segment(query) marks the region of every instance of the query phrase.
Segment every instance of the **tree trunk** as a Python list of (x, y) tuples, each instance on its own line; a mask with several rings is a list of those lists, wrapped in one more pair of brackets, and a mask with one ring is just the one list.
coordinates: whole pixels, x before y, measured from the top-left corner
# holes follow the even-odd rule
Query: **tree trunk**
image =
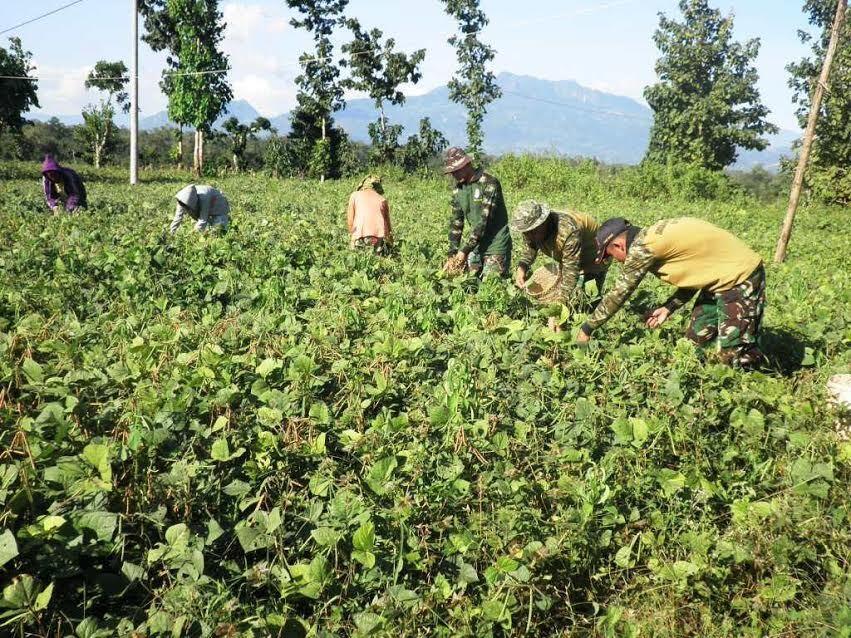
[(193, 160), (193, 173), (196, 177), (200, 175), (200, 151), (200, 132), (196, 129), (194, 133)]
[(380, 117), (381, 137), (383, 147), (381, 150), (382, 161), (389, 161), (389, 149), (387, 145), (387, 120), (382, 101), (379, 104)]
[[(326, 120), (324, 115), (321, 120), (322, 130), (322, 137), (323, 143), (326, 139)], [(322, 184), (325, 180), (324, 166), (320, 177), (320, 181)]]
[(383, 139), (386, 139), (386, 131), (387, 123), (385, 111), (383, 107), (383, 101), (379, 105), (380, 117), (382, 136)]
[(198, 173), (199, 177), (203, 175), (204, 167), (204, 132), (203, 130), (199, 132), (199, 168)]
[(797, 208), (803, 185), (804, 178), (814, 137), (823, 95), (828, 83), (831, 65), (837, 48), (839, 37), (848, 7), (848, 0), (838, 0), (836, 12), (832, 28), (831, 37), (819, 79), (812, 97), (812, 102), (798, 163), (796, 170), (790, 195), (790, 199), (774, 255), (774, 263), (781, 263), (785, 261), (788, 245)]
[(232, 156), (232, 160), (233, 166), (235, 172), (239, 172), (239, 159), (237, 154), (233, 152)]
[(183, 160), (184, 148), (183, 133), (182, 124), (179, 128), (178, 149), (178, 153), (177, 164), (178, 170), (183, 170)]

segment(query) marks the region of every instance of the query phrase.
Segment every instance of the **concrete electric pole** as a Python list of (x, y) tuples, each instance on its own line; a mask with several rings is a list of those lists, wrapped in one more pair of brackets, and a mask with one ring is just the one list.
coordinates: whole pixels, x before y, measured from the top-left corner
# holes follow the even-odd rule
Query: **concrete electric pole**
[(130, 185), (138, 184), (138, 114), (139, 110), (138, 103), (138, 77), (139, 73), (138, 46), (138, 0), (131, 0), (132, 10), (132, 54), (130, 98), (131, 102), (130, 125)]

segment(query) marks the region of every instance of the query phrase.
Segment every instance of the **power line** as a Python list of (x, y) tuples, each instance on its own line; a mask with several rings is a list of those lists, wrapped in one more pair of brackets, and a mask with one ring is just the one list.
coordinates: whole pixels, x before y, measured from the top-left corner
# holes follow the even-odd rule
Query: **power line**
[(1, 35), (32, 23), (59, 12), (72, 6), (82, 2), (85, 0), (74, 0), (74, 1), (43, 14), (11, 27), (8, 28), (0, 32)]
[[(161, 74), (163, 76), (182, 76), (205, 75), (226, 73), (232, 69), (214, 69), (216, 70), (198, 71), (166, 71)], [(320, 61), (333, 60), (335, 56), (311, 56), (301, 58), (299, 62), (280, 65), (282, 67), (294, 67), (301, 66), (303, 61), (308, 63)], [(39, 81), (46, 78), (27, 76), (0, 76), (0, 79), (19, 80)], [(349, 58), (368, 54), (373, 51), (381, 50), (381, 47), (372, 47), (349, 54)], [(96, 77), (91, 79), (98, 80), (130, 80), (129, 76), (119, 76), (115, 77)], [(84, 0), (76, 0), (79, 2)]]
[[(634, 3), (638, 0), (614, 0), (602, 4), (578, 9), (569, 13), (565, 13), (515, 22), (504, 26), (509, 26), (513, 29), (517, 27), (527, 26), (544, 22), (551, 22), (560, 19), (587, 15)], [(481, 33), (492, 25), (490, 23), (481, 29), (468, 32), (462, 32), (455, 34), (450, 34), (450, 37), (455, 36), (464, 38)], [(494, 23), (494, 29), (502, 25)]]
[[(194, 76), (226, 73), (231, 69), (215, 69), (217, 70), (197, 71), (181, 71), (165, 72), (164, 75), (169, 76)], [(43, 77), (18, 76), (0, 76), (0, 79), (40, 81), (47, 79)], [(99, 81), (110, 81), (129, 80), (131, 76), (126, 76), (106, 77), (96, 76), (88, 79)]]
[[(503, 89), (504, 93), (525, 99), (586, 112), (623, 118), (639, 120), (648, 120), (649, 116), (633, 114), (576, 105), (523, 94)], [(536, 22), (577, 15), (581, 15), (609, 9), (635, 2), (635, 0), (616, 0), (559, 16), (553, 16), (549, 18), (540, 18), (518, 23), (514, 26), (532, 24)], [(230, 69), (217, 69), (204, 71), (166, 71), (160, 75), (166, 77), (211, 75), (223, 73), (227, 73)], [(0, 32), (0, 35), (58, 12), (83, 1), (76, 0), (52, 11)], [(333, 60), (335, 56), (307, 56), (300, 59), (298, 63), (290, 63), (282, 66), (293, 67), (320, 61)], [(375, 51), (381, 50), (381, 47), (372, 47), (348, 54), (349, 58), (368, 54)], [(0, 79), (13, 80), (38, 81), (42, 78), (25, 76), (0, 76)], [(130, 80), (129, 76), (120, 76), (111, 78), (97, 77), (91, 79), (98, 80)], [(474, 33), (462, 33), (464, 37)]]
[(545, 22), (549, 22), (560, 19), (571, 17), (588, 15), (594, 13), (607, 10), (634, 3), (637, 0), (616, 0), (611, 2), (607, 2), (599, 5), (578, 9), (572, 12), (558, 15), (554, 15), (546, 17), (535, 18), (514, 23), (511, 27), (524, 26)]

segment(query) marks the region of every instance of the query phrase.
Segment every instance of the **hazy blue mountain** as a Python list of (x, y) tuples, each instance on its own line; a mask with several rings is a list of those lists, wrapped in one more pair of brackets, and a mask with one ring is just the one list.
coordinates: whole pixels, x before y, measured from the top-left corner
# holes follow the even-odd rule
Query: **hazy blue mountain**
[[(552, 81), (504, 72), (496, 78), (504, 95), (489, 106), (484, 122), (486, 152), (494, 154), (523, 151), (595, 158), (608, 163), (633, 164), (639, 162), (645, 153), (653, 114), (648, 107), (633, 99), (584, 87), (573, 81)], [(403, 106), (386, 108), (390, 121), (404, 125), (403, 139), (417, 131), (420, 118), (430, 117), (433, 125), (444, 133), (452, 144), (463, 145), (466, 138), (464, 108), (448, 100), (448, 88), (443, 86), (422, 95), (409, 97)], [(335, 119), (356, 141), (368, 142), (367, 125), (377, 119), (377, 112), (370, 99), (355, 99), (348, 102), (345, 110), (335, 115)], [(773, 137), (771, 146), (763, 152), (742, 151), (735, 168), (748, 169), (760, 163), (770, 170), (776, 170), (780, 156), (791, 154), (791, 144), (800, 134), (792, 131), (784, 131)], [(217, 121), (216, 127), (232, 114), (245, 124), (253, 121), (259, 114), (246, 100), (236, 100), (229, 105), (228, 112)], [(140, 117), (140, 127), (145, 130), (169, 125), (166, 111)], [(282, 135), (290, 131), (289, 113), (269, 119)], [(59, 116), (64, 123), (80, 123), (81, 116)], [(127, 125), (127, 116), (122, 114), (118, 120), (121, 125)]]
[(770, 146), (763, 151), (739, 150), (737, 161), (733, 168), (743, 170), (749, 170), (757, 165), (761, 165), (770, 172), (775, 172), (779, 170), (781, 158), (795, 156), (791, 146), (802, 136), (802, 131), (781, 130), (777, 135), (769, 136)]
[[(632, 99), (586, 88), (573, 81), (551, 81), (500, 72), (498, 82), (503, 91), (503, 97), (489, 105), (484, 124), (486, 152), (497, 154), (516, 151), (549, 152), (572, 156), (591, 156), (607, 162), (634, 163), (640, 161), (646, 147), (652, 115), (648, 108)], [(444, 133), (452, 144), (463, 145), (466, 138), (464, 108), (449, 100), (447, 87), (440, 87), (422, 95), (409, 97), (403, 106), (387, 108), (388, 118), (404, 126), (403, 138), (416, 131), (421, 118), (430, 117), (433, 125)], [(368, 142), (367, 125), (377, 117), (372, 101), (367, 98), (348, 101), (345, 111), (335, 114), (336, 121), (356, 140)], [(289, 129), (288, 114), (273, 119), (273, 125), (283, 132)]]
[[(229, 103), (224, 113), (215, 122), (214, 127), (219, 129), (225, 120), (234, 115), (241, 122), (246, 123), (250, 123), (260, 115), (258, 111), (248, 102), (242, 99), (238, 99)], [(166, 111), (161, 111), (146, 117), (140, 117), (139, 125), (141, 130), (148, 130), (171, 125)], [(129, 126), (129, 119), (126, 115), (122, 117), (125, 122), (121, 126)]]
[[(240, 99), (231, 102), (226, 109), (225, 113), (216, 120), (215, 126), (220, 127), (224, 121), (232, 115), (237, 117), (241, 122), (250, 123), (260, 115), (256, 109), (247, 101)], [(139, 125), (141, 130), (149, 130), (165, 126), (172, 126), (168, 118), (167, 111), (163, 110), (150, 115), (140, 112)], [(60, 115), (56, 116), (63, 124), (70, 125), (82, 124), (82, 114), (73, 114), (71, 115)], [(118, 113), (115, 118), (116, 123), (122, 127), (129, 127), (129, 115), (124, 113)], [(52, 115), (35, 114), (32, 119), (40, 121), (48, 121)]]

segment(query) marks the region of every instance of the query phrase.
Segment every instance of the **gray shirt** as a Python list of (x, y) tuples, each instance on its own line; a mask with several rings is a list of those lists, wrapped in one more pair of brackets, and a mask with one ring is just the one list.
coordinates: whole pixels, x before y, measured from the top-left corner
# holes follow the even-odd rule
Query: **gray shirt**
[(176, 194), (177, 203), (175, 215), (170, 227), (170, 232), (174, 233), (183, 221), (184, 217), (188, 216), (196, 221), (195, 229), (202, 232), (209, 226), (221, 225), (228, 228), (230, 207), (227, 199), (220, 191), (208, 185), (189, 185)]

